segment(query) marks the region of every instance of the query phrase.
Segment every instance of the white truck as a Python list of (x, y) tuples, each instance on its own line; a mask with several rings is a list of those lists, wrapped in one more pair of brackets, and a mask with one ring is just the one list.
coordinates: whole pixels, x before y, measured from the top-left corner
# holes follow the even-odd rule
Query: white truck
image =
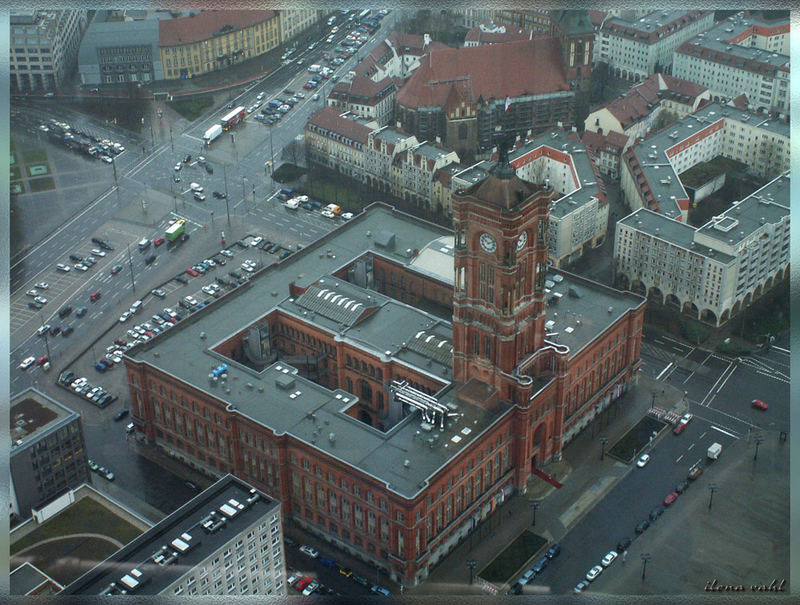
[(722, 445), (718, 443), (714, 443), (708, 448), (707, 455), (708, 458), (714, 460), (718, 459), (719, 455), (722, 450)]
[(221, 135), (223, 133), (223, 129), (220, 124), (216, 124), (208, 129), (203, 136), (203, 139), (206, 145), (208, 145)]

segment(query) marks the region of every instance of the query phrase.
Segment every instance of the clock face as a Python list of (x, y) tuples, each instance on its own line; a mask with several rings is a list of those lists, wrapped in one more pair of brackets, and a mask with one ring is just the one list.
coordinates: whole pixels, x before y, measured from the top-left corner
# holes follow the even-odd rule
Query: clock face
[(488, 233), (483, 233), (480, 237), (480, 244), (483, 249), (487, 252), (492, 253), (496, 251), (497, 247), (497, 243), (494, 237)]
[(527, 232), (523, 231), (520, 235), (517, 242), (517, 249), (520, 250), (526, 245), (527, 241)]

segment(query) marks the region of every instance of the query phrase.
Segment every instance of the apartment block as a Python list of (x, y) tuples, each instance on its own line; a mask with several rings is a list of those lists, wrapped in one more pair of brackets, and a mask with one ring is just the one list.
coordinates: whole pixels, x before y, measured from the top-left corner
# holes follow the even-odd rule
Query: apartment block
[(712, 29), (679, 46), (675, 51), (673, 72), (675, 76), (687, 79), (708, 87), (715, 100), (732, 99), (745, 94), (750, 109), (779, 113), (784, 117), (788, 115), (790, 103), (789, 77), (790, 69), (789, 45), (790, 29), (789, 19), (769, 21), (747, 12), (741, 12), (719, 23)]
[(228, 474), (66, 587), (59, 595), (75, 595), (200, 596), (207, 595), (254, 596), (285, 596), (287, 592), (280, 503), (233, 476)]
[(711, 103), (677, 123), (629, 148), (622, 156), (620, 184), (623, 198), (634, 210), (645, 207), (680, 221), (686, 220), (691, 199), (678, 175), (699, 163), (709, 161), (720, 155), (744, 163), (756, 176), (771, 179), (788, 170), (790, 163), (790, 147), (789, 126), (786, 122), (715, 103)]
[(789, 270), (790, 218), (790, 180), (788, 175), (782, 175), (697, 229), (648, 209), (641, 208), (617, 223), (614, 250), (615, 274), (621, 286), (644, 295), (654, 301), (718, 326), (735, 316), (788, 275)]
[(641, 18), (629, 20), (618, 17), (605, 19), (598, 34), (595, 46), (595, 60), (607, 63), (615, 75), (634, 81), (638, 81), (646, 78), (653, 73), (666, 71), (672, 63), (674, 52), (681, 44), (713, 26), (713, 11), (676, 9), (654, 11)]
[(11, 448), (9, 465), (10, 477), (10, 513), (25, 519), (30, 518), (32, 509), (40, 507), (72, 488), (91, 482), (81, 419), (79, 414), (34, 388), (29, 388), (12, 398), (10, 412)]
[(87, 10), (14, 10), (10, 16), (10, 29), (9, 60), (11, 93), (22, 92), (53, 91), (58, 89), (75, 68), (80, 43), (87, 24)]

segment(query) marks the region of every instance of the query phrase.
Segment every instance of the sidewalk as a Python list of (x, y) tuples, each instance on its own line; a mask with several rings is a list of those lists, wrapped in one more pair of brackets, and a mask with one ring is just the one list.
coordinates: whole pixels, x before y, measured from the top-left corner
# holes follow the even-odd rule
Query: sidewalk
[[(476, 576), (524, 530), (529, 529), (546, 538), (549, 542), (559, 542), (628, 471), (629, 467), (606, 455), (601, 462), (601, 435), (608, 438), (606, 453), (618, 439), (644, 416), (651, 405), (683, 414), (687, 405), (682, 399), (683, 393), (640, 373), (637, 384), (591, 423), (565, 447), (561, 461), (546, 464), (539, 469), (564, 485), (560, 490), (533, 474), (528, 481), (527, 494), (516, 493), (488, 519), (475, 530), (472, 541), (468, 537), (437, 564), (423, 584), (405, 589), (406, 594), (438, 594), (440, 585), (458, 585), (466, 591), (474, 592), (473, 587), (468, 587), (469, 571), (465, 563), (469, 558), (477, 561)], [(532, 528), (532, 510), (530, 502), (540, 502), (536, 514), (536, 526)], [(509, 587), (501, 587), (500, 595)], [(508, 569), (509, 575), (517, 571)]]

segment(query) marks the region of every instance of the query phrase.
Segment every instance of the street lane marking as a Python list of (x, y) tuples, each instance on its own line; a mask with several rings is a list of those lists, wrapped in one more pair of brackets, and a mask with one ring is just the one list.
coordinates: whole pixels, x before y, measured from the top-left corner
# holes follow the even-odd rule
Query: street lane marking
[(695, 445), (695, 443), (692, 443), (687, 449), (687, 451), (690, 451)]
[(674, 364), (673, 362), (670, 362), (659, 374), (656, 378), (656, 380), (660, 380), (664, 373), (668, 371)]
[(731, 432), (729, 432), (718, 427), (712, 425), (710, 428), (713, 430), (715, 430), (724, 434), (738, 439), (740, 436)]

